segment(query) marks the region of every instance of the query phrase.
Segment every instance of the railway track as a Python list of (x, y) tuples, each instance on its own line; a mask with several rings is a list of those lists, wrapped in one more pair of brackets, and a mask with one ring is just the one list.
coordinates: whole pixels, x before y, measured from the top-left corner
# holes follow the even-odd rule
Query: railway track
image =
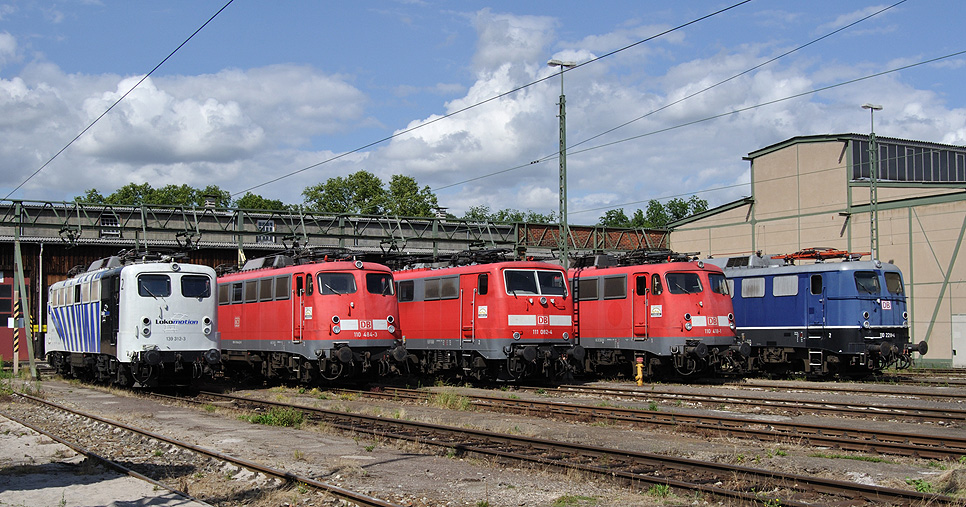
[[(626, 423), (671, 426), (718, 436), (728, 436), (766, 441), (785, 441), (849, 451), (906, 456), (942, 460), (957, 460), (966, 455), (966, 438), (955, 436), (941, 436), (883, 430), (861, 430), (826, 424), (810, 424), (710, 414), (693, 414), (662, 412), (652, 410), (520, 399), (497, 396), (463, 395), (477, 408), (504, 411), (529, 415), (543, 415), (580, 421), (597, 421), (606, 420)], [(387, 399), (407, 399), (413, 401), (424, 401), (435, 394), (431, 392), (396, 388), (384, 388), (370, 391), (350, 391), (359, 395)]]
[[(541, 439), (324, 409), (310, 406), (206, 392), (189, 399), (178, 397), (177, 401), (189, 401), (201, 404), (217, 403), (248, 411), (267, 411), (278, 408), (295, 409), (305, 414), (307, 418), (331, 428), (372, 437), (397, 439), (435, 446), (455, 455), (472, 454), (485, 456), (498, 461), (524, 462), (567, 471), (576, 470), (624, 482), (635, 487), (654, 485), (704, 493), (719, 498), (786, 506), (806, 506), (840, 504), (856, 506), (869, 505), (919, 506), (924, 505), (959, 505), (962, 501), (941, 495), (777, 472), (734, 465)], [(399, 397), (404, 394), (385, 392), (386, 395)]]
[(935, 386), (928, 386), (917, 384), (918, 387), (930, 387), (929, 391), (925, 392), (921, 390), (911, 389), (911, 385), (860, 383), (812, 382), (797, 382), (773, 381), (754, 379), (746, 379), (737, 384), (725, 384), (749, 388), (778, 389), (792, 391), (870, 395), (940, 400), (966, 403), (966, 386), (951, 386), (947, 385)]
[[(157, 450), (164, 447), (176, 448), (182, 451), (179, 456), (183, 459), (185, 453), (247, 469), (275, 479), (281, 483), (311, 488), (361, 507), (400, 507), (386, 501), (246, 459), (221, 453), (116, 421), (110, 420), (29, 395), (17, 393), (13, 396), (42, 408), (46, 414), (26, 412), (20, 417), (7, 413), (0, 414), (64, 444), (80, 453), (108, 463), (111, 467), (131, 474), (200, 503), (218, 505), (236, 505), (238, 498), (195, 498), (165, 483), (176, 483), (187, 484), (187, 477), (173, 477), (170, 472), (179, 469), (206, 469), (208, 465), (202, 462), (193, 462), (190, 466), (170, 464), (170, 451), (162, 452)], [(112, 457), (110, 449), (104, 454), (77, 444), (77, 429), (82, 426), (91, 433), (97, 433), (104, 443), (118, 440), (115, 428), (154, 442), (146, 445), (149, 450), (140, 454), (148, 460), (133, 467), (122, 466), (118, 461), (130, 462), (132, 458), (131, 444), (127, 443)], [(60, 413), (90, 421), (94, 424), (84, 424), (73, 421), (69, 424), (63, 424), (61, 418), (50, 417), (50, 413)], [(132, 468), (142, 469), (140, 473)]]
[(858, 401), (818, 401), (799, 399), (791, 400), (744, 393), (688, 393), (657, 385), (650, 386), (644, 389), (615, 386), (585, 385), (563, 385), (552, 389), (543, 389), (548, 392), (614, 396), (642, 401), (656, 400), (710, 404), (721, 404), (798, 412), (806, 411), (810, 414), (817, 414), (879, 419), (902, 420), (917, 422), (933, 422), (961, 424), (966, 421), (966, 408), (949, 407), (937, 408), (914, 407), (895, 403), (865, 403)]

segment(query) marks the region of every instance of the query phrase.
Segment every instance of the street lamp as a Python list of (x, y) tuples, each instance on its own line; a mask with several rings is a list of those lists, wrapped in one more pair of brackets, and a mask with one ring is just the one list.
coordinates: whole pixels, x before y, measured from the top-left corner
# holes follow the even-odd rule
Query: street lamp
[(871, 125), (869, 145), (870, 165), (870, 252), (874, 260), (879, 258), (877, 235), (877, 181), (879, 169), (878, 160), (878, 152), (874, 130), (874, 111), (883, 109), (882, 105), (875, 105), (870, 103), (866, 103), (860, 107), (870, 110), (870, 115)]
[(559, 99), (559, 151), (558, 155), (559, 163), (559, 218), (560, 224), (559, 235), (560, 259), (564, 269), (568, 269), (569, 265), (568, 249), (570, 236), (569, 225), (567, 219), (567, 186), (566, 163), (566, 141), (565, 98), (563, 80), (563, 72), (567, 69), (575, 67), (577, 63), (552, 59), (546, 63), (551, 67), (560, 67), (560, 73), (561, 91)]

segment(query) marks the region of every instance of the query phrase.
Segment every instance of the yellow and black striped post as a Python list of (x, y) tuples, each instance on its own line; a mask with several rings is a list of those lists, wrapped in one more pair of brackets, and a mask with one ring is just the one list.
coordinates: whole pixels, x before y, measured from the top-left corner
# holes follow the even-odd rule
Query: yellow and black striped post
[(13, 374), (15, 379), (17, 377), (19, 368), (19, 327), (18, 322), (20, 318), (21, 309), (18, 291), (14, 291), (13, 325)]

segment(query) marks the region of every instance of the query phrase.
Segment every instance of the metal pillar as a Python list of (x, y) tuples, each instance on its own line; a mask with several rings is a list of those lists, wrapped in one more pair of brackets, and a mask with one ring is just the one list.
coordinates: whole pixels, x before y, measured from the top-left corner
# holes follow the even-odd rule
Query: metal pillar
[(559, 150), (558, 154), (559, 164), (559, 233), (560, 260), (564, 270), (569, 268), (569, 251), (570, 234), (567, 210), (567, 184), (566, 161), (566, 111), (563, 78), (564, 69), (576, 67), (576, 62), (566, 62), (554, 59), (547, 62), (550, 67), (560, 67), (561, 92), (559, 98)]
[(879, 259), (877, 216), (877, 182), (879, 169), (878, 158), (878, 152), (874, 130), (874, 111), (883, 109), (882, 105), (876, 105), (868, 103), (861, 107), (870, 110), (870, 115), (871, 125), (869, 146), (870, 162), (870, 250), (871, 254), (874, 259)]

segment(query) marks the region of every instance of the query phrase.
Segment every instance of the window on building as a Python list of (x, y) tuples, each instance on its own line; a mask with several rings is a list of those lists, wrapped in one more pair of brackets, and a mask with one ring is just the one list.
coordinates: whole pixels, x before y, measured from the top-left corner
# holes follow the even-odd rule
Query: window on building
[(120, 223), (118, 216), (111, 212), (109, 212), (100, 216), (99, 220), (100, 230), (99, 234), (101, 238), (118, 238), (121, 236)]
[[(256, 227), (259, 232), (274, 233), (276, 229), (274, 220), (257, 220)], [(262, 234), (256, 236), (256, 243), (276, 243), (276, 237), (272, 234)]]

